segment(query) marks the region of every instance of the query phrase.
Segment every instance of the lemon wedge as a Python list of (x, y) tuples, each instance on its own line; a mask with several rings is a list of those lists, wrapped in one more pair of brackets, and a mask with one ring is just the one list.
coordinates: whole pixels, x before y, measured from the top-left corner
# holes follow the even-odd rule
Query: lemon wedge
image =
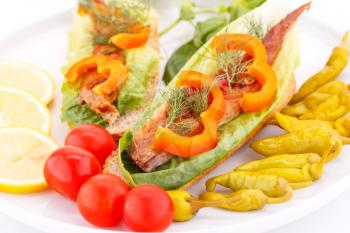
[(43, 170), (45, 162), (48, 157), (59, 145), (46, 135), (32, 129), (26, 128), (0, 128), (0, 192), (17, 193), (27, 193), (36, 192), (44, 190), (48, 187), (43, 174)]
[(28, 127), (39, 130), (45, 134), (49, 134), (51, 129), (51, 120), (50, 113), (47, 107), (43, 104), (37, 99), (28, 93), (19, 89), (9, 87), (5, 86), (0, 86), (0, 127), (6, 127), (19, 126)]
[(52, 77), (45, 71), (38, 67), (34, 65), (22, 62), (14, 61), (0, 60), (0, 85), (4, 85), (21, 89), (28, 92), (39, 99), (42, 103), (47, 104), (53, 99), (55, 87), (55, 84)]

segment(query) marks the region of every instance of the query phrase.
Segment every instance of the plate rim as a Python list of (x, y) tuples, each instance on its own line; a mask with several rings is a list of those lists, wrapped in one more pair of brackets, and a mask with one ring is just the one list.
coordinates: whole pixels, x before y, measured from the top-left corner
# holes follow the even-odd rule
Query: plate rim
[[(238, 224), (219, 227), (202, 229), (197, 229), (189, 231), (175, 231), (170, 229), (166, 232), (189, 232), (193, 233), (226, 232), (231, 232), (234, 230), (248, 232), (252, 231), (261, 233), (274, 229), (295, 221), (321, 208), (333, 200), (338, 196), (347, 190), (350, 185), (350, 171), (349, 173), (334, 183), (327, 189), (315, 195), (309, 202), (291, 207), (283, 211), (272, 214), (237, 225)], [(94, 226), (82, 226), (71, 223), (64, 222), (47, 217), (38, 214), (34, 214), (27, 210), (13, 205), (8, 201), (3, 199), (0, 192), (0, 205), (4, 208), (0, 208), (0, 213), (1, 213), (23, 224), (42, 231), (47, 232), (51, 231), (46, 226), (54, 227), (58, 227), (62, 230), (73, 230), (78, 232), (97, 233), (118, 233), (129, 232), (106, 228), (94, 228)], [(64, 10), (27, 24), (11, 32), (0, 38), (0, 45), (8, 43), (17, 37), (15, 36), (23, 31), (28, 32), (33, 31), (39, 31), (46, 30), (41, 26), (59, 22), (59, 24), (64, 24), (65, 20), (57, 20), (60, 19), (71, 19), (71, 15), (72, 9), (68, 10)], [(328, 24), (310, 16), (303, 16), (303, 20), (309, 24), (317, 25), (318, 28), (322, 28), (329, 32), (331, 32), (333, 36), (341, 37), (341, 32)], [(258, 224), (262, 226), (257, 231), (255, 225)], [(41, 222), (45, 222), (44, 226), (43, 228)], [(272, 222), (273, 220), (275, 224), (268, 224)]]

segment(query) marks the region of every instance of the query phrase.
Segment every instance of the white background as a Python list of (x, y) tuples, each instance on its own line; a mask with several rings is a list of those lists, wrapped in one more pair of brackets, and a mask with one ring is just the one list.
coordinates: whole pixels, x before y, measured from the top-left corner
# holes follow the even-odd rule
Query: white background
[[(13, 31), (24, 26), (30, 22), (34, 22), (52, 14), (58, 12), (74, 7), (76, 0), (0, 0), (0, 38)], [(350, 233), (350, 219), (349, 215), (350, 203), (350, 188), (336, 200), (310, 215), (290, 224), (277, 229), (269, 233), (293, 233), (297, 232), (301, 233), (308, 232), (329, 233), (327, 232)], [(312, 10), (309, 13), (309, 15), (341, 31), (350, 30), (350, 2), (345, 0), (313, 0)], [(43, 233), (27, 227), (0, 214), (0, 233)], [(306, 0), (286, 0), (284, 1), (292, 6), (297, 6)]]

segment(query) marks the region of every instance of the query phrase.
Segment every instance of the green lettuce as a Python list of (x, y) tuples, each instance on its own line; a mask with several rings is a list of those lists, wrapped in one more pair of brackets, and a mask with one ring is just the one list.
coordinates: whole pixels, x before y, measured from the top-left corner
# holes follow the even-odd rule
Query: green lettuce
[[(278, 88), (275, 99), (271, 106), (260, 112), (248, 113), (243, 113), (230, 122), (219, 128), (219, 139), (218, 144), (215, 148), (211, 150), (191, 158), (183, 160), (170, 166), (166, 166), (162, 169), (147, 173), (140, 171), (135, 164), (133, 164), (128, 155), (128, 151), (131, 141), (133, 133), (155, 114), (162, 102), (162, 97), (157, 97), (149, 108), (145, 112), (141, 120), (134, 125), (129, 132), (124, 135), (120, 141), (119, 154), (119, 167), (124, 177), (129, 181), (131, 185), (138, 185), (148, 183), (154, 184), (167, 189), (176, 189), (184, 185), (209, 170), (238, 148), (248, 140), (251, 133), (255, 132), (274, 110), (279, 106), (284, 94), (288, 91), (290, 82), (293, 77), (293, 73), (299, 62), (299, 37), (296, 29), (292, 28), (285, 37), (283, 45), (274, 63), (273, 68), (278, 79)], [(251, 17), (261, 16), (265, 24), (278, 21), (288, 13), (288, 11), (283, 4), (276, 0), (270, 0), (257, 9), (238, 19), (222, 30), (221, 33), (245, 33), (244, 22)], [(183, 69), (197, 70), (207, 74), (212, 74), (216, 72), (217, 68), (211, 59), (202, 59), (211, 56), (210, 51), (207, 47), (211, 41), (209, 41), (187, 62)], [(174, 78), (167, 88), (173, 88), (177, 77)]]
[(71, 127), (74, 127), (81, 124), (97, 124), (105, 127), (107, 126), (107, 122), (103, 120), (100, 116), (88, 108), (89, 107), (85, 104), (82, 105), (78, 104), (77, 100), (79, 92), (79, 86), (65, 83), (62, 86), (63, 99), (62, 102), (62, 114), (61, 118), (63, 122), (68, 122)]
[(145, 47), (136, 48), (128, 51), (127, 56), (126, 63), (129, 73), (128, 78), (122, 86), (118, 95), (117, 106), (119, 111), (122, 115), (128, 110), (132, 110), (142, 105), (144, 102), (146, 95), (149, 78), (151, 77), (153, 69), (158, 66), (160, 61), (160, 57), (157, 51), (150, 47), (144, 46)]

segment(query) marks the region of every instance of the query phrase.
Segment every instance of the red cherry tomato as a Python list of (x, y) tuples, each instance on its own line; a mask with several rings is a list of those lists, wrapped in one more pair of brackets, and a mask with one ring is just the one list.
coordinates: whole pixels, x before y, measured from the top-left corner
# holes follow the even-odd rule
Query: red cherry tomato
[(89, 151), (94, 155), (95, 155), (100, 162), (101, 165), (103, 165), (107, 157), (116, 149), (116, 145), (114, 140), (107, 130), (102, 127), (98, 125), (90, 124), (84, 124), (86, 125), (81, 125), (73, 129), (68, 135), (65, 141), (65, 145), (69, 145), (79, 147)]
[(80, 148), (69, 146), (65, 146), (60, 148), (53, 152), (47, 160), (44, 166), (44, 174), (46, 181), (50, 187), (65, 196), (75, 201), (79, 190), (83, 183), (91, 177), (101, 172), (101, 166), (99, 162), (94, 155), (87, 151)]
[(126, 224), (131, 230), (138, 232), (159, 232), (163, 231), (168, 228), (171, 223), (173, 219), (173, 205), (171, 200), (167, 193), (162, 189), (154, 185), (143, 185), (136, 187), (129, 192), (126, 198), (124, 209), (124, 213), (123, 217)]
[(82, 186), (78, 194), (77, 202), (79, 210), (82, 216), (89, 222), (97, 226), (104, 227), (109, 227), (117, 225), (120, 221), (122, 217), (125, 199), (126, 196), (130, 188), (125, 184), (123, 180), (116, 176), (107, 174), (100, 174), (91, 178), (86, 182)]

